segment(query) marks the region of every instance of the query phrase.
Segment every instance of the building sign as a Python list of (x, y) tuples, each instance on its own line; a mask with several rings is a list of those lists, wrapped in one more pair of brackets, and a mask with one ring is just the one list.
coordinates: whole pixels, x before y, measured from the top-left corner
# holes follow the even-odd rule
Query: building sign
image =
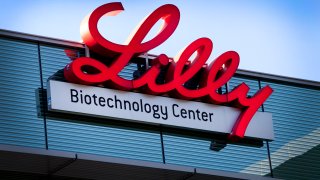
[[(210, 104), (206, 103), (182, 100), (165, 97), (123, 91), (97, 87), (88, 86), (50, 80), (48, 83), (50, 96), (48, 100), (49, 105), (49, 109), (57, 111), (68, 112), (87, 115), (138, 122), (176, 127), (180, 127), (211, 132), (230, 133), (241, 112), (239, 109), (235, 108)], [(257, 112), (252, 119), (246, 131), (245, 136), (255, 138), (273, 140), (273, 134), (269, 132), (273, 131), (271, 114), (269, 113)]]
[[(105, 113), (96, 110), (106, 111), (112, 107), (105, 108), (94, 105), (99, 103), (99, 98), (107, 100), (113, 97), (113, 101), (116, 101), (115, 96), (124, 102), (127, 98), (128, 107), (132, 109), (138, 105), (144, 107), (146, 103), (153, 107), (157, 105), (151, 98), (159, 99), (159, 103), (162, 102), (163, 112), (167, 106), (168, 112), (158, 119), (153, 117), (145, 121), (152, 123), (182, 126), (186, 123), (188, 128), (230, 133), (230, 140), (242, 139), (249, 132), (248, 126), (267, 123), (272, 127), (271, 115), (258, 115), (257, 111), (262, 104), (271, 94), (273, 90), (268, 86), (261, 89), (252, 97), (247, 97), (249, 87), (244, 83), (224, 94), (218, 93), (218, 89), (225, 85), (233, 76), (239, 65), (239, 55), (233, 51), (226, 52), (219, 56), (210, 64), (205, 64), (212, 51), (212, 41), (207, 38), (200, 38), (194, 41), (184, 49), (173, 60), (162, 54), (152, 61), (151, 66), (142, 76), (132, 80), (125, 79), (119, 76), (119, 72), (129, 63), (131, 59), (160, 45), (170, 37), (179, 23), (180, 13), (177, 7), (169, 4), (161, 6), (149, 15), (136, 29), (128, 39), (126, 44), (118, 44), (105, 39), (100, 33), (97, 26), (99, 19), (105, 15), (109, 16), (114, 15), (124, 10), (120, 2), (101, 5), (84, 19), (81, 25), (81, 37), (90, 50), (102, 57), (98, 59), (87, 57), (77, 58), (65, 67), (64, 75), (68, 82), (77, 84), (90, 85), (93, 90), (82, 90), (83, 86), (74, 89), (72, 84), (66, 86), (63, 92), (64, 98), (70, 100), (69, 105), (85, 107), (80, 109), (84, 112), (69, 109), (64, 106), (66, 111), (70, 111), (88, 114), (95, 114), (103, 117)], [(141, 121), (142, 112), (131, 112), (136, 116), (123, 115), (124, 111), (120, 109), (108, 112), (108, 117)], [(151, 40), (143, 41), (157, 21), (163, 19), (162, 29)], [(195, 88), (189, 88), (185, 86), (187, 82), (200, 72), (201, 79)], [(136, 94), (122, 92), (134, 90), (147, 94), (156, 95), (169, 95), (176, 100), (161, 97)], [(64, 110), (54, 105), (55, 100), (53, 95), (55, 87), (51, 83), (51, 110)], [(161, 84), (156, 81), (162, 69), (166, 69), (165, 78)], [(210, 106), (192, 101), (188, 102), (176, 99), (191, 100), (201, 100), (215, 104)], [(265, 136), (252, 136), (255, 137), (273, 139), (273, 129), (268, 127), (269, 135)], [(105, 90), (93, 86), (111, 87), (123, 91)], [(222, 104), (232, 106), (238, 109), (217, 106)], [(218, 124), (229, 124), (224, 130)], [(191, 59), (193, 53), (197, 54), (195, 58)], [(252, 123), (255, 118), (258, 123)], [(93, 105), (88, 106), (89, 100)], [(203, 108), (195, 109), (198, 105)], [(224, 111), (225, 115), (218, 115)], [(229, 123), (233, 123), (230, 130)], [(251, 128), (259, 130), (257, 126)], [(193, 120), (194, 115), (198, 120)], [(97, 97), (93, 97), (94, 93)]]

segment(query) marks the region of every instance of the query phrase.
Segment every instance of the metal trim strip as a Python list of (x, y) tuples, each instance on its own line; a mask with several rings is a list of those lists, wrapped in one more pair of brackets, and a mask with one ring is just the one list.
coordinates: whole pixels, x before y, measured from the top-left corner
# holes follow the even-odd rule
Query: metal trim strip
[(65, 46), (69, 46), (78, 48), (82, 48), (86, 47), (82, 43), (73, 41), (65, 40), (54, 38), (42, 36), (25, 33), (13, 31), (8, 30), (0, 29), (0, 36), (8, 37), (13, 38), (30, 41), (43, 43), (54, 44)]

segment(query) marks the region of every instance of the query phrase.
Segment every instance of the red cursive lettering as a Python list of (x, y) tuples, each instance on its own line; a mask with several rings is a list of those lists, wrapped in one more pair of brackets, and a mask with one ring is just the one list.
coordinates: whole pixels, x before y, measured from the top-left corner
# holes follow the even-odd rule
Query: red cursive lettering
[[(209, 65), (205, 64), (211, 53), (213, 46), (211, 40), (207, 38), (199, 38), (183, 49), (181, 54), (177, 55), (172, 62), (165, 54), (162, 54), (152, 61), (152, 65), (140, 78), (133, 80), (129, 80), (122, 78), (118, 75), (131, 59), (158, 46), (168, 39), (175, 30), (179, 22), (180, 14), (178, 8), (173, 5), (165, 5), (160, 7), (150, 14), (136, 29), (129, 38), (126, 45), (118, 44), (112, 42), (104, 38), (99, 32), (97, 27), (98, 21), (103, 15), (115, 15), (124, 9), (121, 3), (109, 3), (99, 7), (83, 20), (81, 27), (81, 35), (83, 40), (89, 49), (105, 57), (102, 61), (87, 57), (78, 58), (66, 66), (64, 73), (66, 79), (71, 82), (89, 85), (98, 85), (105, 84), (123, 90), (143, 89), (146, 93), (153, 94), (168, 94), (183, 99), (197, 99), (202, 98), (210, 101), (216, 104), (231, 104), (243, 110), (229, 135), (231, 139), (243, 138), (247, 127), (250, 121), (258, 109), (262, 104), (271, 94), (273, 90), (268, 86), (261, 89), (252, 97), (248, 99), (247, 95), (249, 88), (244, 82), (231, 91), (225, 94), (220, 94), (216, 91), (229, 81), (237, 70), (239, 63), (239, 56), (236, 52), (232, 51), (225, 52)], [(164, 21), (162, 28), (157, 35), (147, 42), (142, 42), (156, 22), (161, 19)], [(189, 89), (184, 86), (185, 83), (197, 74), (201, 70), (203, 70), (202, 77), (197, 89)], [(160, 73), (160, 69), (169, 65), (164, 84), (157, 84), (156, 79)], [(198, 53), (191, 63), (190, 58), (194, 53)]]

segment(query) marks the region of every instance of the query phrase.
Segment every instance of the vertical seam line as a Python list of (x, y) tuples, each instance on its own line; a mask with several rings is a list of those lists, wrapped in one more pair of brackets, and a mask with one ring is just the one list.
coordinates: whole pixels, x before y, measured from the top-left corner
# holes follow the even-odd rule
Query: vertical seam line
[(46, 105), (42, 103), (46, 101), (45, 100), (46, 97), (44, 96), (45, 92), (43, 82), (42, 66), (42, 62), (40, 48), (40, 44), (38, 41), (37, 45), (38, 51), (38, 58), (40, 74), (41, 90), (42, 105), (43, 113), (44, 125), (45, 141), (45, 146), (48, 151), (48, 144), (47, 127), (46, 112), (46, 110), (47, 112)]

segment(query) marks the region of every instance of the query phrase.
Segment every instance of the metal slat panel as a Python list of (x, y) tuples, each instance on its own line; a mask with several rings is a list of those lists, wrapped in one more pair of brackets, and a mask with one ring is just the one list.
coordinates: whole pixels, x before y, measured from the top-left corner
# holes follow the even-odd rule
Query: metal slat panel
[(49, 77), (53, 76), (56, 72), (64, 68), (67, 64), (71, 62), (71, 59), (67, 56), (65, 51), (72, 51), (73, 56), (71, 56), (71, 58), (75, 58), (77, 57), (84, 56), (84, 50), (71, 49), (69, 48), (57, 47), (42, 45), (40, 47), (41, 60), (42, 66), (42, 70), (43, 82), (44, 82), (43, 86), (46, 87), (47, 85), (46, 83)]
[[(213, 151), (209, 149), (210, 141), (202, 140), (198, 140), (191, 138), (183, 137), (179, 137), (175, 135), (164, 135), (164, 141), (166, 160), (167, 164), (174, 164), (181, 165), (190, 166), (198, 168), (205, 168), (210, 169), (230, 171), (239, 172), (257, 161), (266, 158), (266, 150), (265, 146), (261, 148), (248, 147), (242, 146), (232, 145), (228, 144), (225, 148), (218, 152)], [(261, 170), (260, 168), (268, 169), (267, 165), (251, 170), (246, 171), (246, 173), (256, 174), (260, 174)]]
[[(85, 153), (111, 156), (151, 161), (158, 162), (162, 162), (160, 136), (158, 132), (150, 132), (133, 130), (110, 126), (102, 123), (94, 124), (88, 122), (92, 121), (96, 118), (86, 117), (82, 117), (81, 120), (76, 117), (71, 118), (60, 116), (52, 118), (49, 114), (47, 120), (49, 149), (69, 151)], [(61, 47), (48, 46), (44, 45), (41, 48), (41, 56), (43, 72), (43, 81), (46, 82), (49, 77), (59, 70), (65, 67), (66, 63), (70, 63), (70, 59), (65, 54), (65, 49)], [(132, 79), (133, 72), (136, 68), (136, 64), (128, 64), (124, 70), (119, 74), (126, 79)], [(83, 57), (84, 54), (84, 50), (80, 50), (80, 53), (73, 53)]]
[(242, 83), (244, 82), (245, 83), (249, 86), (250, 89), (248, 95), (251, 96), (255, 95), (255, 94), (259, 89), (259, 85), (257, 80), (248, 79), (236, 77), (233, 77), (229, 82), (229, 91), (236, 87)]
[(33, 147), (44, 148), (44, 138), (43, 119), (37, 117), (36, 103), (35, 90), (41, 85), (40, 80), (40, 76), (37, 44), (33, 43), (10, 39), (0, 38), (0, 87), (0, 144), (7, 144)]
[(57, 121), (48, 121), (49, 145), (50, 149), (62, 150), (83, 153), (112, 156), (117, 157), (152, 161), (157, 162), (162, 162), (161, 148), (160, 143), (160, 138), (159, 134), (148, 132), (130, 130), (94, 124), (84, 124), (67, 122)]
[[(273, 118), (275, 134), (275, 141), (271, 142), (270, 145), (271, 155), (275, 177), (287, 179), (299, 179), (303, 178), (308, 179), (320, 179), (320, 174), (315, 172), (320, 172), (320, 168), (318, 160), (319, 154), (319, 150), (311, 156), (309, 151), (319, 146), (320, 142), (320, 91), (317, 90), (274, 83), (263, 82), (262, 85), (269, 84), (276, 90), (264, 105), (266, 111), (273, 113)], [(293, 160), (299, 158), (299, 161)]]
[(137, 65), (134, 63), (131, 63), (127, 64), (125, 68), (119, 73), (119, 76), (125, 79), (131, 80), (132, 78), (133, 80), (133, 74), (136, 69), (137, 71)]

